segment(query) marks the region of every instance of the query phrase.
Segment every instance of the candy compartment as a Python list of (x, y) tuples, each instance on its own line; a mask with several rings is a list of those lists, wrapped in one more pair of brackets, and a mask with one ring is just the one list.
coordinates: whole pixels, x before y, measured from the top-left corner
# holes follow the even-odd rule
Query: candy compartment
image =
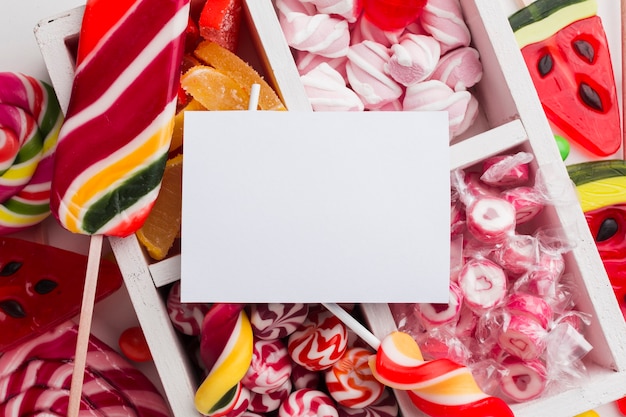
[[(524, 151), (532, 154), (531, 178), (535, 178), (537, 172), (549, 172), (548, 193), (553, 200), (567, 202), (575, 200), (574, 191), (552, 140), (552, 135), (507, 21), (499, 6), (490, 0), (460, 0), (464, 17), (472, 35), (472, 44), (479, 51), (484, 73), (482, 79), (473, 89), (481, 105), (480, 116), (471, 128), (451, 146), (450, 169), (478, 170), (482, 161), (492, 156)], [(577, 290), (576, 308), (590, 315), (592, 321), (584, 335), (594, 348), (585, 358), (589, 377), (579, 382), (579, 386), (525, 403), (512, 406), (516, 416), (550, 415), (568, 417), (625, 395), (623, 380), (626, 373), (626, 347), (621, 343), (626, 335), (626, 326), (616, 303), (594, 243), (578, 205), (572, 204), (551, 204), (526, 226), (531, 231), (545, 225), (558, 226), (576, 246), (565, 255), (566, 275)], [(173, 413), (177, 417), (195, 415), (194, 396), (198, 384), (196, 372), (184, 341), (172, 326), (165, 304), (165, 295), (171, 284), (180, 278), (180, 256), (171, 256), (160, 262), (152, 262), (134, 235), (124, 239), (110, 239), (110, 244), (124, 276), (125, 285), (153, 355), (154, 362)], [(250, 42), (242, 41), (243, 54), (258, 69), (263, 69), (264, 76), (275, 88), (289, 110), (311, 110), (293, 58), (279, 25), (273, 1), (246, 0), (244, 9)], [(39, 25), (36, 32), (52, 81), (61, 102), (66, 104), (69, 99), (74, 64), (72, 50), (75, 46), (82, 14), (81, 8), (48, 19)], [(380, 339), (396, 326), (386, 304), (365, 304), (361, 306), (366, 323)], [(420, 415), (402, 394), (397, 393), (404, 417)]]

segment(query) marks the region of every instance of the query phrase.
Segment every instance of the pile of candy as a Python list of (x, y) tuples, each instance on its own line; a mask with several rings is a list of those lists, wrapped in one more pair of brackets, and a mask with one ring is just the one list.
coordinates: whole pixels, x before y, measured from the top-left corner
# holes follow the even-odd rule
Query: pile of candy
[(359, 111), (364, 110), (449, 111), (450, 139), (466, 132), (478, 115), (478, 102), (469, 89), (481, 80), (482, 72), (478, 51), (470, 46), (471, 34), (464, 20), (459, 0), (430, 0), (417, 7), (419, 12), (407, 11), (410, 17), (402, 27), (396, 22), (383, 21), (375, 6), (382, 1), (361, 2), (352, 0), (325, 1), (321, 0), (276, 0), (276, 4), (282, 29), (288, 44), (293, 50), (301, 79), (314, 110), (338, 110)]
[(507, 399), (518, 402), (541, 396), (552, 382), (582, 375), (584, 367), (580, 359), (592, 348), (581, 334), (587, 317), (574, 309), (573, 291), (566, 278), (564, 254), (572, 248), (557, 230), (534, 227), (532, 220), (543, 210), (547, 202), (539, 179), (530, 177), (532, 154), (519, 152), (485, 159), (479, 171), (457, 171), (452, 174), (453, 192), (451, 215), (452, 269), (449, 304), (393, 304), (393, 312), (400, 329), (410, 333), (419, 341), (426, 356), (433, 358), (447, 357), (471, 367), (486, 392), (504, 395)]
[(198, 304), (180, 303), (179, 281), (171, 287), (167, 300), (167, 308), (174, 327), (180, 332), (197, 341), (189, 344), (199, 350), (190, 356), (197, 358), (204, 380), (196, 393), (196, 407), (204, 414), (214, 416), (227, 415), (232, 417), (259, 415), (276, 412), (283, 417), (302, 415), (318, 412), (328, 416), (368, 416), (393, 417), (399, 413), (395, 398), (383, 384), (375, 379), (367, 360), (375, 353), (364, 346), (340, 320), (320, 305), (295, 304)]

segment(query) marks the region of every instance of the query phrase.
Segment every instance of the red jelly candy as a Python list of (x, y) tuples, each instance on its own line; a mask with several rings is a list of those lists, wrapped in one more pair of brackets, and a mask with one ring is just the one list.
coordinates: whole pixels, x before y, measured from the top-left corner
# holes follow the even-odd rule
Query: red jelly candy
[(392, 31), (403, 29), (409, 24), (417, 19), (425, 5), (427, 0), (364, 0), (364, 12), (368, 19), (382, 30)]
[(121, 334), (118, 342), (122, 353), (129, 359), (136, 362), (144, 362), (152, 360), (152, 356), (141, 328), (139, 327), (130, 327)]
[(616, 403), (621, 414), (625, 416), (626, 416), (626, 397), (625, 397), (616, 401)]

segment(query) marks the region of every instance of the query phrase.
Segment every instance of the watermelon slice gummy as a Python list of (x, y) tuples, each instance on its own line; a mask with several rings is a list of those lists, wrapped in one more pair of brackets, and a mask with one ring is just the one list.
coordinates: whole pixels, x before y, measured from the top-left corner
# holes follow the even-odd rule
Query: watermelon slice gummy
[(621, 128), (615, 80), (605, 32), (600, 18), (597, 14), (597, 4), (595, 0), (538, 0), (511, 16), (509, 20), (547, 117), (562, 134), (596, 156), (609, 156), (618, 151), (621, 145)]
[[(26, 341), (75, 316), (80, 310), (87, 263), (87, 256), (50, 246), (13, 238), (0, 237), (0, 352), (5, 352), (10, 348)], [(98, 282), (96, 293), (96, 301), (106, 297), (122, 286), (122, 275), (116, 264), (103, 258), (100, 265), (99, 273), (101, 278)]]

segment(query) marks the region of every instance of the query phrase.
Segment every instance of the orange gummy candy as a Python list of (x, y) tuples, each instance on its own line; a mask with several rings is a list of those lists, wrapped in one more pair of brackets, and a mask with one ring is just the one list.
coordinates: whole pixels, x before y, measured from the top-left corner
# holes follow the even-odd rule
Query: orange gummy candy
[(200, 60), (229, 76), (239, 83), (249, 96), (251, 86), (254, 84), (260, 84), (259, 103), (260, 110), (287, 110), (279, 97), (269, 84), (249, 65), (235, 54), (217, 44), (218, 43), (207, 41), (202, 41), (198, 46), (194, 52), (195, 56)]
[(184, 90), (203, 106), (206, 110), (243, 110), (247, 109), (250, 94), (244, 90), (242, 86), (234, 79), (220, 71), (210, 66), (201, 65), (190, 68), (181, 78), (181, 84)]
[(174, 125), (170, 147), (170, 152), (176, 151), (182, 146), (183, 142), (184, 112), (189, 111), (195, 111), (206, 110), (206, 108), (200, 104), (196, 99), (191, 99), (183, 109), (177, 113), (174, 119)]
[(137, 238), (144, 246), (152, 258), (156, 260), (161, 260), (166, 257), (180, 231), (181, 226), (182, 208), (182, 169), (183, 155), (180, 154), (167, 161), (159, 194), (151, 211), (144, 224), (136, 233)]

